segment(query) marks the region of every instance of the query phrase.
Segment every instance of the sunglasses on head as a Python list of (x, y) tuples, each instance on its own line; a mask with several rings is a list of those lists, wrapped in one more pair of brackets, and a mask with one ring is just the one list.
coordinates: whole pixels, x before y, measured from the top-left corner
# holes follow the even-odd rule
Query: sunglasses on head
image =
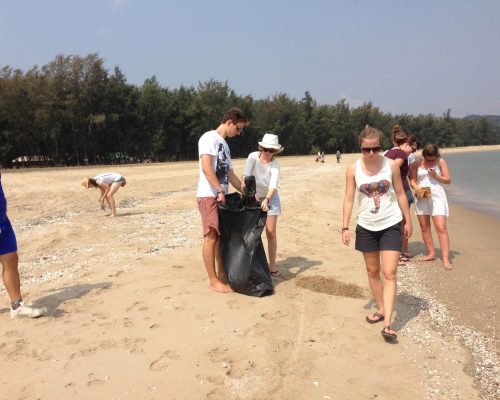
[(361, 147), (361, 151), (368, 154), (372, 152), (375, 153), (381, 152), (382, 148), (381, 146), (377, 146), (375, 147)]
[(276, 149), (266, 148), (262, 148), (262, 151), (268, 153), (274, 153), (278, 151)]

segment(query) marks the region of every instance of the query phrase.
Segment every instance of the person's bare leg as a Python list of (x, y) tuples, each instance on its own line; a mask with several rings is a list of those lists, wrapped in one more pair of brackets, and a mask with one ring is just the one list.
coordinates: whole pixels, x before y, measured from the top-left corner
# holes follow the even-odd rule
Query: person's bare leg
[(20, 279), (18, 269), (18, 252), (12, 252), (6, 254), (0, 255), (0, 261), (3, 267), (2, 277), (7, 292), (12, 302), (21, 299), (20, 284)]
[(277, 216), (267, 216), (266, 227), (266, 234), (268, 242), (269, 266), (271, 272), (275, 274), (278, 270), (276, 268), (277, 242), (277, 235), (276, 231), (277, 223)]
[(368, 253), (363, 253), (363, 255), (368, 276), (369, 285), (378, 307), (378, 311), (381, 315), (385, 315), (384, 301), (383, 296), (383, 286), (380, 274), (380, 252), (366, 252)]
[(222, 258), (221, 253), (221, 246), (220, 239), (218, 236), (217, 241), (217, 242), (215, 246), (215, 250), (216, 270), (216, 274), (218, 278), (223, 284), (227, 285), (228, 283), (228, 278), (223, 266)]
[(226, 293), (232, 292), (231, 288), (222, 282), (221, 282), (216, 273), (215, 268), (216, 248), (219, 239), (218, 234), (214, 229), (210, 229), (209, 233), (205, 235), (203, 242), (202, 249), (202, 254), (207, 273), (209, 277), (210, 284), (209, 285), (209, 289), (217, 292)]
[(110, 208), (111, 213), (110, 217), (115, 217), (116, 215), (116, 208), (115, 201), (113, 196), (118, 190), (121, 186), (121, 182), (116, 182), (112, 183), (109, 191), (106, 196), (106, 199)]
[(422, 238), (429, 254), (419, 259), (422, 261), (430, 261), (435, 260), (436, 255), (432, 235), (430, 221), (430, 215), (417, 215), (421, 229), (422, 234)]
[[(385, 325), (386, 327), (391, 325), (392, 318), (392, 314), (394, 310), (396, 297), (397, 287), (396, 277), (398, 261), (400, 253), (399, 251), (381, 251), (382, 265), (383, 287), (383, 300), (385, 312)], [(395, 334), (396, 332), (391, 329), (385, 330), (390, 333)]]
[(432, 218), (438, 237), (442, 253), (443, 259), (443, 267), (446, 269), (451, 269), (452, 265), (449, 258), (449, 247), (450, 249), (449, 238), (446, 222), (446, 216), (433, 216)]

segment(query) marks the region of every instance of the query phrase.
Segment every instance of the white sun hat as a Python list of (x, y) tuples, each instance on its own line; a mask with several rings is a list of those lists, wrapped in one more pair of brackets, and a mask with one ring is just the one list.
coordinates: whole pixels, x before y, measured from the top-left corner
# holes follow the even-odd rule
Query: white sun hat
[(276, 154), (282, 152), (285, 148), (279, 144), (279, 140), (277, 135), (270, 133), (265, 133), (263, 137), (262, 141), (257, 143), (262, 147), (265, 148), (273, 149), (277, 150)]

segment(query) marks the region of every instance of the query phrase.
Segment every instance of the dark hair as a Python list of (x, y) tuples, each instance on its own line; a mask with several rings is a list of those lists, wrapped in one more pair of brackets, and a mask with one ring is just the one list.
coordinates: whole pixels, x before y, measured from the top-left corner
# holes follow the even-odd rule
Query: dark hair
[(241, 109), (234, 107), (230, 109), (224, 114), (224, 115), (221, 122), (224, 123), (230, 120), (234, 123), (242, 122), (246, 124), (247, 122), (248, 124), (248, 119)]
[(407, 137), (407, 143), (413, 146), (414, 144), (416, 149), (416, 150), (420, 149), (420, 142), (417, 141), (416, 137), (412, 134), (408, 134)]
[(392, 129), (391, 142), (399, 146), (402, 144), (407, 142), (407, 135), (399, 125), (394, 125)]
[(98, 188), (98, 185), (95, 179), (91, 178), (89, 178), (89, 186), (93, 186), (94, 188)]
[(375, 128), (371, 127), (367, 124), (364, 129), (360, 132), (358, 139), (359, 144), (361, 147), (362, 140), (369, 138), (378, 138), (381, 144), (384, 136), (383, 133), (379, 130)]
[(428, 144), (423, 148), (422, 155), (424, 157), (434, 157), (439, 158), (440, 156), (439, 149), (437, 145), (433, 144)]

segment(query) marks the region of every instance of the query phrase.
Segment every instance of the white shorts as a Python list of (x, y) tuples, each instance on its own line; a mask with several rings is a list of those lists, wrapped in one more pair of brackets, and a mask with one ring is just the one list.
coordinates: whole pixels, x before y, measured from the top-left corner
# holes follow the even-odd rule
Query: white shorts
[(438, 216), (440, 215), (448, 217), (449, 215), (449, 211), (448, 204), (446, 199), (438, 198), (431, 198), (427, 199), (423, 198), (416, 198), (415, 207), (416, 215), (421, 215)]

